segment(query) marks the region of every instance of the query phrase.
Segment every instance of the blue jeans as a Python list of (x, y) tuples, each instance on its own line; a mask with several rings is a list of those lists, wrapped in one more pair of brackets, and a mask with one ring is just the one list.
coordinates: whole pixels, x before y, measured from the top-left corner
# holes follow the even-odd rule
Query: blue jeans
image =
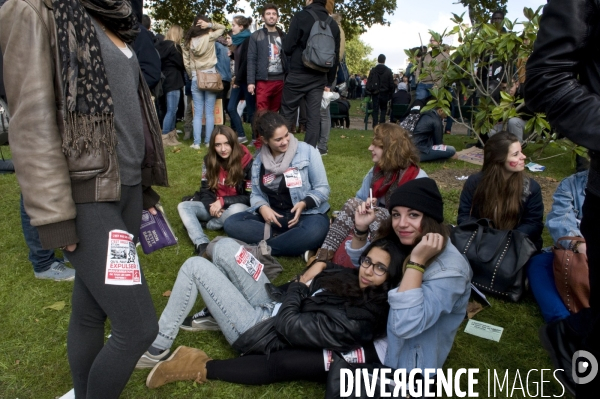
[(255, 96), (251, 95), (247, 90), (247, 86), (246, 84), (233, 88), (232, 88), (228, 105), (227, 112), (231, 119), (232, 128), (236, 131), (239, 137), (245, 137), (242, 120), (237, 112), (237, 108), (238, 104), (242, 99), (246, 101), (247, 122), (252, 123), (253, 116), (255, 111)]
[(265, 284), (270, 282), (263, 271), (256, 282), (241, 266), (236, 263), (235, 255), (241, 246), (231, 239), (222, 239), (215, 246), (213, 252), (213, 263), (201, 257), (191, 257), (181, 266), (167, 305), (161, 315), (159, 322), (159, 332), (153, 346), (160, 349), (167, 349), (171, 347), (181, 324), (194, 306), (199, 291), (211, 314), (217, 322), (229, 344), (233, 344), (245, 331), (262, 321), (270, 318), (275, 304), (269, 297), (265, 289)]
[(554, 254), (551, 252), (543, 252), (531, 258), (527, 270), (527, 274), (532, 292), (540, 308), (544, 320), (548, 323), (565, 318), (571, 314), (564, 304), (556, 288), (553, 269), (553, 264)]
[(204, 115), (206, 120), (206, 132), (205, 143), (208, 144), (214, 127), (214, 110), (217, 93), (206, 91), (202, 91), (198, 89), (195, 76), (192, 81), (192, 95), (194, 107), (193, 129), (194, 143), (196, 145), (201, 145), (202, 120)]
[(429, 89), (433, 88), (434, 85), (432, 84), (418, 83), (416, 89), (416, 100), (423, 100), (427, 98), (431, 95), (429, 91)]
[(55, 257), (54, 250), (47, 250), (43, 249), (38, 233), (37, 228), (31, 225), (29, 217), (25, 210), (23, 201), (23, 197), (21, 194), (20, 205), (21, 219), (23, 234), (27, 245), (29, 249), (29, 260), (33, 267), (34, 272), (40, 273), (49, 269), (52, 264), (59, 260)]
[(227, 208), (219, 218), (213, 218), (202, 202), (196, 201), (186, 201), (178, 204), (178, 211), (181, 219), (187, 230), (188, 234), (194, 245), (196, 245), (210, 242), (210, 240), (203, 231), (200, 221), (207, 222), (207, 230), (218, 230), (222, 229), (225, 221), (232, 215), (236, 213), (242, 212), (249, 208), (246, 204), (233, 204)]
[(173, 90), (166, 93), (166, 100), (167, 110), (163, 122), (163, 129), (162, 133), (166, 134), (170, 132), (176, 128), (176, 118), (178, 107), (180, 95), (180, 90)]
[[(302, 214), (297, 224), (291, 228), (287, 227), (289, 220), (293, 219), (294, 215), (290, 213), (285, 213), (283, 218), (277, 219), (283, 228), (272, 225), (271, 237), (266, 242), (272, 249), (272, 255), (277, 256), (295, 256), (303, 254), (306, 250), (310, 250), (320, 248), (326, 236), (329, 229), (329, 219), (326, 214)], [(228, 236), (250, 244), (255, 244), (262, 240), (264, 235), (264, 220), (260, 214), (253, 214), (248, 212), (244, 212), (233, 215), (226, 221), (224, 228)]]

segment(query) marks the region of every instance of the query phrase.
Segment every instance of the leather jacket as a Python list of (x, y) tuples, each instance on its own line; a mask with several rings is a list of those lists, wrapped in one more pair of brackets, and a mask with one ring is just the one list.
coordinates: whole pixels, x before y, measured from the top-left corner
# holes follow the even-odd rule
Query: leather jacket
[(317, 279), (331, 273), (356, 273), (356, 270), (344, 268), (330, 263), (313, 281), (309, 289), (304, 283), (297, 282), (291, 283), (276, 316), (265, 320), (244, 332), (233, 344), (233, 348), (244, 354), (267, 354), (272, 351), (280, 350), (290, 346), (317, 349), (326, 348), (343, 352), (361, 347), (375, 338), (377, 334), (385, 331), (375, 331), (375, 326), (380, 325), (379, 321), (387, 319), (388, 307), (369, 304), (352, 306), (347, 303), (348, 299), (323, 291), (314, 296), (318, 289)]
[(559, 133), (576, 143), (589, 149), (591, 160), (588, 188), (596, 195), (600, 197), (600, 112), (600, 53), (596, 50), (600, 39), (600, 26), (598, 22), (600, 15), (600, 0), (582, 0), (560, 1), (552, 0), (544, 8), (537, 39), (534, 44), (534, 50), (527, 63), (526, 70), (525, 100), (529, 108), (536, 112), (545, 112), (552, 127)]
[[(99, 154), (85, 153), (69, 156), (64, 154), (62, 148), (64, 131), (65, 107), (64, 87), (60, 74), (61, 69), (56, 29), (51, 0), (10, 0), (0, 8), (0, 46), (4, 52), (4, 62), (13, 66), (4, 70), (4, 78), (12, 116), (9, 135), (17, 177), (22, 190), (26, 210), (31, 219), (32, 225), (37, 227), (43, 247), (49, 249), (77, 243), (78, 239), (75, 225), (76, 203), (119, 201), (120, 197), (120, 181), (118, 161), (116, 151), (111, 154), (102, 146)], [(144, 189), (144, 207), (151, 207), (158, 201), (158, 195), (151, 189), (151, 185), (168, 186), (165, 159), (160, 128), (149, 90), (140, 71), (140, 82), (138, 91), (143, 118), (145, 143), (145, 155), (142, 167), (142, 185)]]

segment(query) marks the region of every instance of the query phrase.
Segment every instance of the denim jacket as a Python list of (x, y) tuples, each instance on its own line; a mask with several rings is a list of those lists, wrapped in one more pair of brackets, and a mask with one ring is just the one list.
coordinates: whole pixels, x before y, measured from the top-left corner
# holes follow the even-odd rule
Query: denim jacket
[[(553, 204), (550, 212), (547, 216), (546, 225), (551, 235), (554, 243), (563, 236), (582, 236), (580, 229), (580, 225), (582, 217), (582, 208), (585, 198), (585, 191), (589, 173), (587, 170), (572, 175), (562, 180), (553, 196)], [(570, 241), (563, 241), (560, 243), (568, 249)]]
[[(388, 348), (384, 364), (393, 368), (411, 370), (415, 368), (442, 368), (452, 346), (457, 331), (466, 314), (466, 310), (471, 291), (472, 272), (468, 261), (449, 240), (445, 248), (425, 270), (421, 287), (401, 292), (395, 288), (388, 293), (390, 308), (387, 330)], [(365, 248), (348, 250), (348, 243), (346, 247), (353, 264), (358, 265), (358, 256)]]
[[(373, 174), (374, 167), (372, 167), (364, 178), (361, 185), (360, 189), (356, 192), (356, 197), (364, 201), (369, 197)], [(423, 169), (419, 169), (419, 172), (415, 178), (416, 179), (426, 177), (428, 177), (427, 173)], [(383, 202), (380, 202), (385, 198), (381, 198), (380, 200), (379, 206), (384, 206)]]
[[(313, 214), (326, 213), (330, 207), (328, 201), (330, 190), (325, 169), (320, 155), (317, 149), (303, 142), (299, 142), (297, 150), (290, 166), (298, 168), (302, 182), (302, 187), (290, 187), (290, 196), (294, 205), (303, 200), (306, 196), (310, 196), (315, 202), (316, 206), (310, 209), (304, 210), (302, 214)], [(268, 198), (266, 194), (262, 192), (260, 185), (260, 172), (262, 161), (261, 156), (263, 151), (269, 151), (266, 148), (257, 154), (252, 166), (252, 192), (250, 198), (251, 207), (246, 211), (251, 212), (256, 212), (262, 205), (269, 205)]]
[(217, 58), (216, 71), (221, 75), (222, 81), (231, 82), (232, 78), (230, 64), (230, 59), (228, 55), (228, 50), (225, 46), (218, 42), (215, 42), (215, 47)]

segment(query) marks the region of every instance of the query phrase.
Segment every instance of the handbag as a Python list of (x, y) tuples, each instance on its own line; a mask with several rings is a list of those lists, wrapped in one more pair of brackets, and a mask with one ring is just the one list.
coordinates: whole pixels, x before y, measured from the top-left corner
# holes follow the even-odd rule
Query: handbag
[(164, 210), (160, 204), (155, 205), (158, 214), (152, 215), (148, 210), (143, 210), (139, 234), (139, 240), (144, 253), (148, 254), (165, 247), (176, 245), (178, 240), (174, 233), (172, 228), (165, 215)]
[(575, 252), (562, 246), (559, 241), (568, 240), (585, 243), (585, 239), (581, 237), (573, 237), (567, 236), (559, 238), (552, 250), (554, 255), (553, 264), (554, 277), (557, 290), (568, 310), (572, 313), (578, 313), (581, 309), (590, 307), (589, 303), (590, 291), (588, 263), (586, 254)]
[(224, 87), (222, 82), (221, 75), (217, 72), (212, 73), (202, 72), (200, 70), (196, 70), (197, 85), (199, 90), (213, 92), (219, 92), (223, 91)]
[[(265, 222), (264, 234), (263, 239), (256, 245), (250, 245), (242, 241), (233, 239), (251, 253), (258, 261), (264, 265), (264, 269), (263, 270), (269, 281), (273, 281), (283, 270), (282, 266), (271, 254), (271, 247), (267, 245), (266, 240), (270, 237), (271, 229), (271, 225)], [(205, 253), (209, 260), (212, 260), (212, 256), (215, 244), (222, 239), (229, 237), (218, 236), (209, 243)]]
[(467, 257), (473, 272), (472, 284), (485, 293), (514, 302), (519, 301), (525, 289), (525, 273), (524, 266), (530, 258), (536, 251), (534, 244), (529, 239), (526, 234), (516, 230), (501, 230), (494, 228), (493, 222), (489, 219), (482, 218), (474, 222), (467, 222), (452, 229), (450, 236), (452, 242), (462, 254)]

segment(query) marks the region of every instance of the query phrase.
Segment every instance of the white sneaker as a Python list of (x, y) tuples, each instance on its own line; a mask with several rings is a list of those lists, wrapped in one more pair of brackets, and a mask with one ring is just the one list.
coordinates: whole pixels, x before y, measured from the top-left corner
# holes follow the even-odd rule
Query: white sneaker
[(195, 150), (199, 150), (201, 149), (200, 145), (194, 144), (193, 144), (189, 147)]
[(241, 144), (247, 143), (248, 141), (249, 140), (245, 137), (238, 137), (238, 142)]

